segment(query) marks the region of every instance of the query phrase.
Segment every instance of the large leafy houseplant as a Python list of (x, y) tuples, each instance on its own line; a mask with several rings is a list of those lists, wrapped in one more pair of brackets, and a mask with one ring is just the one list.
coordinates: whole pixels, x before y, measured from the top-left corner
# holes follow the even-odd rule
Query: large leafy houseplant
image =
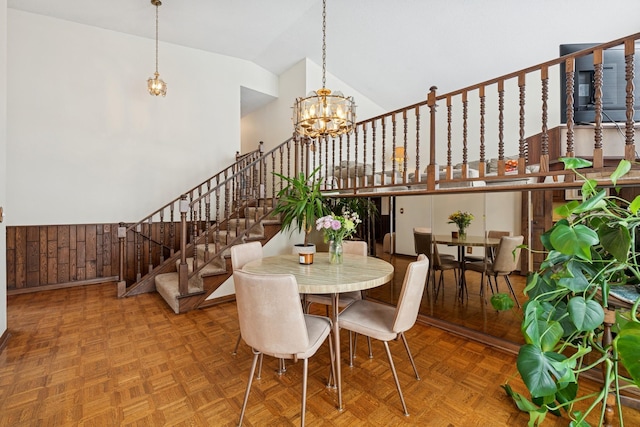
[[(636, 315), (640, 298), (629, 312), (616, 311), (612, 317), (609, 311), (609, 291), (616, 286), (640, 282), (640, 268), (637, 257), (637, 229), (640, 224), (640, 196), (630, 202), (597, 187), (596, 181), (580, 174), (577, 169), (591, 166), (590, 161), (574, 158), (564, 158), (565, 169), (573, 170), (584, 182), (582, 189), (583, 199), (567, 202), (554, 211), (562, 217), (541, 238), (548, 255), (539, 270), (528, 277), (525, 292), (529, 299), (524, 307), (524, 317), (521, 328), (525, 341), (517, 356), (517, 368), (531, 396), (531, 400), (515, 391), (507, 384), (503, 386), (520, 409), (530, 413), (530, 426), (540, 425), (549, 411), (557, 414), (565, 410), (571, 420), (570, 426), (588, 426), (586, 419), (591, 412), (591, 419), (597, 418), (601, 426), (605, 419), (607, 401), (615, 404), (618, 418), (623, 426), (623, 420), (620, 394), (623, 389), (640, 385), (640, 322)], [(578, 397), (578, 382), (580, 374), (594, 367), (601, 367), (603, 374), (602, 391), (588, 396)], [(611, 177), (613, 185), (630, 170), (631, 164), (623, 159)], [(612, 339), (603, 339), (605, 314), (613, 326)], [(580, 411), (575, 409), (574, 404), (579, 401), (587, 408)]]
[(300, 172), (297, 176), (289, 177), (274, 172), (274, 175), (280, 178), (287, 184), (277, 193), (278, 201), (272, 214), (281, 216), (282, 229), (285, 231), (290, 230), (297, 230), (304, 233), (304, 246), (308, 246), (309, 242), (309, 234), (313, 229), (317, 219), (327, 214), (328, 210), (324, 202), (324, 197), (320, 190), (321, 182), (316, 176), (321, 167), (319, 167), (307, 176), (304, 172)]

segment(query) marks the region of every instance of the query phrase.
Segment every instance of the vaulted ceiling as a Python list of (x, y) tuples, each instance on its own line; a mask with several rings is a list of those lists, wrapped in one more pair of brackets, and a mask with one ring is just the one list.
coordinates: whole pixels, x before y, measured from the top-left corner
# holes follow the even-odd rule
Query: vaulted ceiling
[[(327, 70), (386, 109), (391, 110), (423, 100), (430, 86), (437, 85), (440, 92), (453, 90), (548, 60), (557, 55), (559, 43), (609, 41), (638, 31), (637, 19), (640, 14), (640, 2), (636, 0), (547, 0), (525, 1), (503, 0), (329, 0), (327, 6)], [(164, 0), (160, 10), (160, 41), (246, 59), (278, 75), (305, 57), (321, 65), (321, 0)], [(150, 38), (155, 38), (155, 9), (148, 0), (109, 0), (100, 2), (84, 0), (8, 0), (9, 7), (115, 31)]]

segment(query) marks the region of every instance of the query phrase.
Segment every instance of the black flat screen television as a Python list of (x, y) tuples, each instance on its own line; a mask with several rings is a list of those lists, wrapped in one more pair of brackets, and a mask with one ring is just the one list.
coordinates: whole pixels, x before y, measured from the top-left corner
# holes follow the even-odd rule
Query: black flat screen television
[[(602, 122), (626, 122), (626, 90), (624, 46), (620, 45), (603, 51), (602, 113)], [(573, 120), (575, 124), (591, 123), (595, 122), (595, 98), (594, 77), (593, 54), (581, 57), (575, 59), (574, 90), (574, 116)], [(640, 44), (636, 43), (634, 62), (634, 121), (636, 122), (640, 120), (640, 59)], [(560, 67), (561, 115), (561, 123), (566, 123), (567, 104), (565, 65), (563, 61)], [(596, 43), (582, 43), (578, 44), (560, 44), (560, 56), (572, 53), (599, 45)]]

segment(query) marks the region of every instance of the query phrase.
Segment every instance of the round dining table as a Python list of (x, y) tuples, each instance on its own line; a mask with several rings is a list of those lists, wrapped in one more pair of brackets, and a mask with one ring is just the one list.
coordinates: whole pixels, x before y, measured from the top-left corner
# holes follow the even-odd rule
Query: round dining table
[[(461, 275), (460, 273), (458, 296), (462, 300), (464, 297), (466, 291), (468, 295), (466, 281), (466, 262), (465, 255), (467, 247), (483, 247), (494, 248), (498, 246), (500, 242), (500, 238), (490, 238), (486, 236), (475, 236), (469, 235), (464, 238), (454, 237), (451, 234), (447, 235), (435, 235), (432, 241), (436, 244), (443, 244), (458, 247), (458, 260), (460, 264)], [(481, 283), (481, 295), (484, 295), (484, 283)], [(484, 257), (485, 266), (488, 260)]]
[(341, 377), (339, 324), (338, 308), (339, 296), (340, 292), (359, 291), (380, 286), (392, 280), (395, 268), (389, 263), (379, 258), (352, 254), (343, 254), (343, 264), (330, 264), (328, 253), (315, 253), (313, 264), (306, 265), (300, 264), (298, 255), (282, 255), (266, 257), (246, 263), (242, 271), (261, 274), (291, 274), (295, 276), (298, 286), (299, 292), (303, 294), (330, 294), (332, 298), (331, 315), (336, 363), (336, 376), (335, 380), (338, 396), (338, 409), (342, 410), (342, 400)]

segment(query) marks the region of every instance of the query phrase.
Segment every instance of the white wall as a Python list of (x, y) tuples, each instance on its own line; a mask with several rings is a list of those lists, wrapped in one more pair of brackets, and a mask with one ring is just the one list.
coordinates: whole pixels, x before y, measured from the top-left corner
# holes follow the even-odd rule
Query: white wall
[[(245, 116), (242, 120), (242, 146), (243, 152), (254, 150), (260, 140), (264, 141), (264, 147), (265, 151), (272, 149), (292, 136), (293, 129), (292, 114), (292, 108), (296, 98), (305, 96), (308, 92), (322, 88), (322, 69), (312, 61), (306, 58), (297, 63), (281, 75), (279, 79), (279, 98), (260, 109)], [(346, 83), (327, 73), (327, 80), (326, 87), (333, 91), (339, 91), (348, 96), (353, 96), (357, 107), (356, 112), (358, 122), (387, 112), (374, 102), (352, 88)], [(283, 124), (275, 127), (274, 123)]]
[(277, 77), (250, 62), (160, 42), (159, 73), (168, 85), (167, 98), (153, 97), (146, 92), (146, 81), (155, 71), (155, 41), (10, 9), (8, 13), (8, 94), (7, 176), (11, 176), (11, 185), (7, 187), (7, 225), (112, 222), (138, 220), (231, 163), (240, 147), (240, 85), (271, 94), (277, 91)]
[[(7, 46), (7, 15), (6, 0), (0, 0), (0, 207), (6, 207), (6, 185), (8, 178), (7, 172), (6, 151), (6, 126), (7, 122), (6, 97), (6, 80), (7, 60), (6, 56)], [(6, 291), (7, 287), (6, 278), (6, 224), (0, 216), (0, 250), (0, 338), (7, 330), (7, 304)]]

